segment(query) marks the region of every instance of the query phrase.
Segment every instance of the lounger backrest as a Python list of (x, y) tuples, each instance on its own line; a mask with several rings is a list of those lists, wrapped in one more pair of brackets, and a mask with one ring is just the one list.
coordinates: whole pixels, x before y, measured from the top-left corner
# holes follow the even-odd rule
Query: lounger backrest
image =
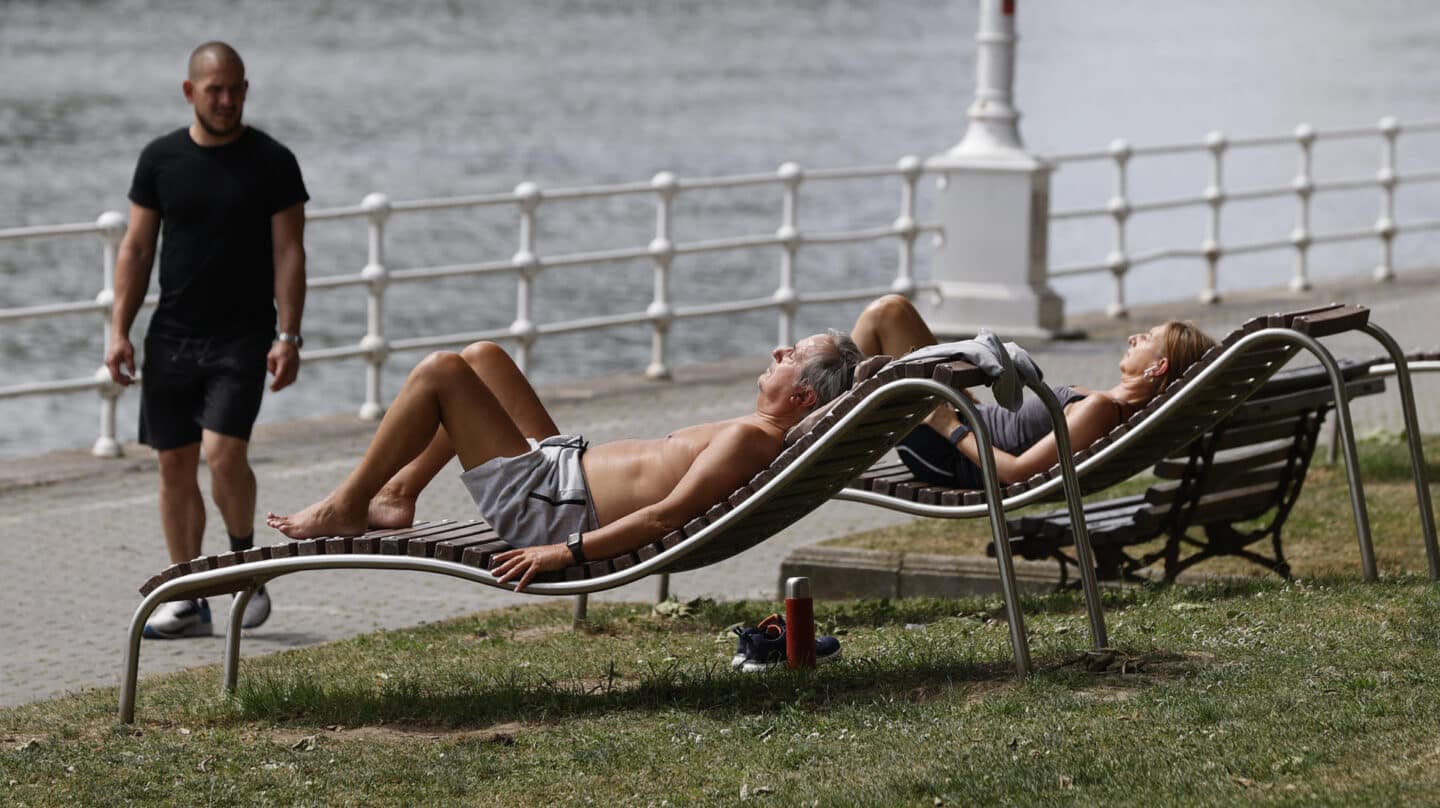
[[(1231, 349), (1245, 337), (1266, 328), (1287, 328), (1316, 337), (1358, 328), (1369, 322), (1367, 307), (1333, 305), (1320, 308), (1253, 318), (1225, 337), (1184, 373), (1182, 377), (1123, 424), (1077, 456), (1077, 465), (1100, 455), (1107, 446), (1120, 444), (1124, 436), (1164, 410), (1167, 402), (1184, 397), (1184, 407), (1164, 412), (1162, 422), (1153, 425), (1143, 441), (1126, 442), (1122, 450), (1108, 453), (1103, 464), (1085, 470), (1081, 485), (1086, 494), (1105, 489), (1150, 467), (1161, 457), (1172, 455), (1215, 426), (1247, 400), (1302, 349), (1294, 343), (1261, 343), (1240, 352)], [(1194, 384), (1212, 365), (1223, 364), (1218, 374), (1209, 374), (1202, 383)], [(1051, 477), (1059, 475), (1058, 465), (1046, 474)]]
[[(881, 395), (882, 389), (901, 379), (933, 379), (958, 390), (988, 383), (986, 374), (968, 363), (931, 360), (899, 361), (852, 389), (804, 436), (784, 450), (771, 465), (719, 505), (659, 542), (670, 547), (704, 529), (740, 505), (802, 458), (807, 465), (801, 478), (789, 483), (782, 492), (747, 510), (743, 517), (727, 526), (725, 532), (666, 568), (666, 572), (697, 568), (734, 555), (770, 537), (827, 500), (896, 445), (934, 409), (939, 399), (928, 393), (911, 389), (898, 393), (892, 385)], [(809, 452), (840, 421), (862, 406), (867, 409), (836, 440), (828, 441), (821, 452)]]
[[(1245, 402), (1302, 349), (1292, 342), (1241, 342), (1245, 337), (1267, 328), (1287, 328), (1316, 337), (1359, 328), (1368, 322), (1368, 308), (1335, 304), (1323, 307), (1253, 318), (1226, 336), (1157, 398), (1075, 457), (1083, 492), (1094, 493), (1147, 470), (1162, 458), (1171, 456), (1214, 427)], [(875, 468), (855, 482), (857, 488), (922, 503), (946, 506), (976, 506), (985, 504), (984, 492), (926, 485), (917, 481), (897, 464)], [(1046, 486), (1045, 500), (1063, 497), (1058, 463), (1045, 472), (1005, 487), (1002, 492), (1006, 500)], [(1143, 440), (1131, 434), (1144, 429)]]

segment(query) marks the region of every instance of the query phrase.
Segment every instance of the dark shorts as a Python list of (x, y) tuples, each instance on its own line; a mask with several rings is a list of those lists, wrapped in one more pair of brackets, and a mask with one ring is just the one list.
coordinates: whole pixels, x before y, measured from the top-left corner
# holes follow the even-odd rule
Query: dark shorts
[(951, 441), (923, 423), (903, 439), (897, 447), (897, 453), (902, 461), (918, 480), (934, 485), (976, 490), (983, 489), (983, 475), (978, 465), (962, 454)]
[(187, 338), (147, 335), (144, 345), (139, 430), (139, 441), (161, 451), (199, 442), (203, 429), (248, 441), (260, 408), (266, 374), (266, 358), (273, 339), (269, 334), (237, 337)]

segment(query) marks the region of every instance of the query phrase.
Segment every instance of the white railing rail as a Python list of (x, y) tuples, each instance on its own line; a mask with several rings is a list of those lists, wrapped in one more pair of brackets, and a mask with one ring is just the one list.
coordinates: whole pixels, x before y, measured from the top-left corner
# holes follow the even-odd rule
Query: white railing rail
[[(670, 329), (677, 321), (742, 312), (777, 310), (779, 342), (787, 345), (795, 340), (795, 317), (802, 305), (866, 300), (891, 291), (909, 296), (933, 286), (915, 280), (915, 241), (921, 233), (939, 233), (938, 226), (917, 221), (917, 186), (924, 169), (918, 157), (906, 156), (893, 165), (803, 171), (794, 163), (784, 163), (776, 173), (689, 179), (662, 171), (649, 182), (543, 190), (534, 182), (523, 182), (510, 193), (393, 202), (383, 193), (368, 194), (359, 205), (310, 211), (308, 221), (366, 219), (369, 257), (358, 273), (309, 278), (308, 290), (363, 287), (367, 295), (366, 332), (358, 343), (306, 349), (306, 363), (361, 358), (366, 362), (365, 400), (360, 408), (361, 417), (374, 418), (381, 414), (381, 377), (387, 359), (391, 353), (453, 347), (477, 340), (499, 340), (514, 345), (516, 362), (525, 370), (536, 342), (548, 336), (641, 324), (651, 327), (652, 345), (646, 376), (659, 379), (670, 376), (668, 349)], [(520, 213), (517, 250), (509, 259), (463, 264), (392, 269), (385, 262), (385, 229), (392, 217), (438, 211), (514, 205)], [(388, 339), (385, 328), (384, 305), (387, 286), (445, 278), (508, 275), (517, 279), (515, 316), (509, 324), (486, 330)], [(537, 220), (545, 206), (575, 200), (649, 195), (654, 198), (656, 227), (653, 239), (644, 246), (546, 255), (536, 246)], [(653, 262), (653, 293), (644, 310), (552, 322), (539, 321), (533, 307), (534, 285), (541, 273), (568, 268), (600, 266), (644, 258)], [(670, 297), (671, 266), (677, 256), (735, 251), (774, 246), (781, 249), (778, 284), (770, 296), (678, 306)], [(783, 195), (780, 226), (772, 233), (676, 242), (670, 225), (676, 197), (702, 191), (780, 185)], [(888, 225), (828, 232), (802, 230), (797, 223), (801, 189), (806, 183), (890, 177), (900, 179), (900, 214)], [(101, 356), (108, 347), (116, 255), (126, 226), (123, 215), (107, 211), (93, 224), (73, 224), (0, 230), (0, 241), (99, 235), (102, 242), (103, 282), (96, 299), (0, 309), (0, 325), (77, 314), (100, 314), (104, 322)], [(803, 246), (849, 244), (891, 239), (899, 242), (896, 278), (886, 286), (803, 292), (796, 287), (797, 256)], [(117, 456), (116, 407), (124, 388), (112, 382), (103, 364), (89, 377), (21, 383), (0, 387), (0, 399), (95, 390), (101, 397), (100, 432), (91, 451), (97, 456)], [(152, 307), (159, 299), (151, 294), (143, 305)]]
[[(1315, 244), (1379, 240), (1379, 262), (1373, 273), (1377, 281), (1394, 279), (1393, 242), (1398, 233), (1440, 230), (1440, 219), (1396, 222), (1395, 193), (1396, 185), (1440, 182), (1440, 170), (1417, 170), (1401, 175), (1396, 163), (1397, 141), (1401, 133), (1440, 132), (1440, 121), (1401, 125), (1394, 117), (1385, 117), (1375, 126), (1320, 131), (1306, 123), (1297, 126), (1291, 135), (1231, 139), (1219, 132), (1209, 132), (1203, 143), (1136, 147), (1123, 140), (1114, 140), (1107, 150), (1049, 156), (1047, 160), (1059, 166), (1084, 162), (1111, 161), (1114, 169), (1114, 193), (1103, 207), (1050, 210), (1049, 221), (1108, 219), (1113, 223), (1113, 246), (1102, 262), (1049, 267), (1050, 278), (1109, 272), (1113, 278), (1113, 295), (1106, 312), (1117, 317), (1127, 315), (1125, 284), (1128, 273), (1135, 268), (1172, 258), (1199, 258), (1205, 260), (1205, 276), (1198, 298), (1207, 304), (1219, 301), (1218, 272), (1222, 256), (1294, 249), (1295, 261), (1290, 287), (1299, 292), (1310, 288), (1308, 251)], [(1142, 202), (1131, 200), (1128, 185), (1130, 163), (1133, 158), (1197, 153), (1209, 155), (1209, 182), (1198, 195)], [(1208, 208), (1206, 232), (1198, 247), (1175, 247), (1132, 253), (1127, 248), (1127, 226), (1135, 214), (1199, 207)], [(1221, 211), (1228, 202), (1287, 198), (1295, 198), (1296, 224), (1285, 238), (1228, 244), (1221, 240)], [(1289, 185), (1230, 191), (1225, 185), (1225, 156), (1228, 150), (1269, 148), (1294, 146), (1298, 154), (1298, 171)], [(1347, 140), (1379, 138), (1380, 164), (1375, 176), (1316, 182), (1313, 171), (1313, 144), (1321, 140)], [(1379, 190), (1378, 216), (1372, 228), (1318, 233), (1311, 228), (1311, 198), (1316, 193)]]

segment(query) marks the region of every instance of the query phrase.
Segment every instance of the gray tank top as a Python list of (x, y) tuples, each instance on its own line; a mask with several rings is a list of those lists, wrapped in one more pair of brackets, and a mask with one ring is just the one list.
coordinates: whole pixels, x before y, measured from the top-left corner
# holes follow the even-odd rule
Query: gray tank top
[[(984, 423), (995, 446), (1011, 454), (1021, 454), (1053, 430), (1053, 425), (1042, 401), (1037, 396), (1026, 396), (1020, 408), (1013, 412), (997, 405), (985, 406), (979, 409), (980, 420)], [(1071, 386), (1050, 386), (1062, 409), (1070, 403), (1085, 398), (1085, 394), (1077, 392)]]

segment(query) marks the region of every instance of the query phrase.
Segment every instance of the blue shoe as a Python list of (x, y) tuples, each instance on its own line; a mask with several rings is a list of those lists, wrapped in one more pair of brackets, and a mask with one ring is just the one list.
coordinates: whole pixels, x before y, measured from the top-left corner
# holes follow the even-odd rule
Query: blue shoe
[(731, 662), (732, 669), (740, 669), (748, 660), (766, 658), (775, 655), (777, 647), (779, 658), (783, 662), (785, 658), (784, 619), (777, 614), (771, 614), (753, 628), (738, 628), (732, 629), (737, 636), (737, 647)]
[(151, 639), (172, 639), (213, 635), (213, 626), (210, 609), (206, 599), (202, 598), (197, 600), (183, 600), (167, 602), (158, 607), (147, 621), (143, 631), (143, 637)]
[[(757, 629), (747, 631), (754, 632), (747, 635), (737, 631), (740, 636), (740, 643), (748, 647), (743, 659), (737, 648), (736, 658), (741, 660), (737, 666), (732, 660), (732, 666), (744, 672), (751, 673), (768, 670), (785, 665), (787, 661), (786, 642), (786, 628), (783, 618), (773, 616), (762, 623), (767, 628), (763, 632)], [(816, 638), (816, 664), (823, 664), (840, 658), (840, 644), (837, 638), (828, 635)]]

